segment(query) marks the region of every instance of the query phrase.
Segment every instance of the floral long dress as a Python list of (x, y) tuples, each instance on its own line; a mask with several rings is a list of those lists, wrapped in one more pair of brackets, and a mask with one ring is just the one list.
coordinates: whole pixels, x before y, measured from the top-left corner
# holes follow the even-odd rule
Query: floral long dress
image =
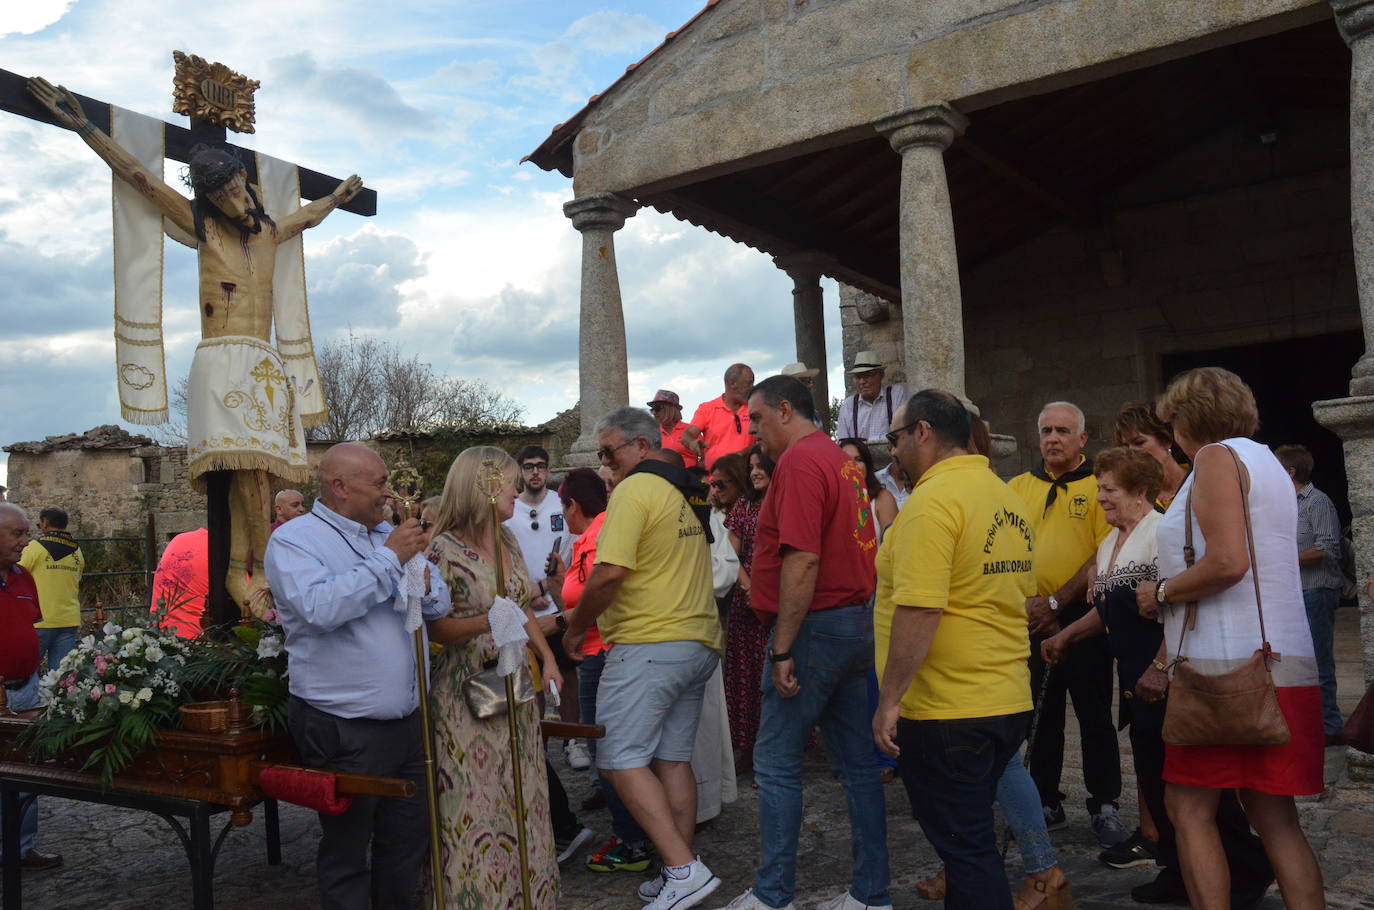
[[(769, 630), (757, 617), (751, 606), (748, 594), (736, 585), (729, 608), (726, 632), (724, 664), (725, 690), (733, 747), (752, 751), (760, 722), (761, 704), (760, 684)], [(732, 507), (725, 520), (725, 526), (741, 540), (740, 565), (746, 573), (751, 573), (757, 520), (762, 502), (741, 496)]]
[[(514, 785), (507, 716), (476, 720), (463, 700), (462, 681), (498, 655), (489, 633), (483, 633), (465, 644), (445, 647), (431, 670), (431, 701), (436, 743), (435, 757), (447, 908), (458, 910), (504, 910), (521, 907), (520, 876)], [(531, 904), (538, 910), (554, 910), (557, 902), (558, 876), (550, 816), (546, 770), (535, 702), (518, 707), (522, 777), (526, 814), (524, 822), (531, 875)], [(471, 546), (448, 533), (435, 536), (426, 556), (435, 565), (452, 593), (454, 618), (482, 616), (492, 606), (496, 587), (495, 568)], [(502, 529), (505, 551), (512, 554), (505, 595), (521, 605), (528, 602), (531, 588), (514, 536)]]

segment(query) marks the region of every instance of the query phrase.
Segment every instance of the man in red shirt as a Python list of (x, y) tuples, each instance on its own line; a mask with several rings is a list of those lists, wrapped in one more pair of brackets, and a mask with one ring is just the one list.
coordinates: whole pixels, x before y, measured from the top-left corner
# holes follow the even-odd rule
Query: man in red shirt
[(161, 622), (162, 627), (183, 638), (196, 638), (202, 631), (201, 622), (209, 585), (208, 546), (208, 529), (202, 528), (174, 536), (164, 552), (154, 575), (150, 611), (161, 609), (165, 614)]
[(724, 390), (722, 396), (700, 404), (681, 437), (682, 445), (700, 458), (708, 471), (721, 455), (746, 449), (754, 443), (749, 431), (749, 414), (747, 399), (754, 382), (754, 373), (750, 367), (742, 363), (734, 363), (724, 373)]
[[(27, 683), (39, 667), (39, 639), (33, 624), (43, 620), (33, 576), (18, 564), (29, 539), (29, 519), (22, 509), (8, 502), (0, 502), (0, 675), (11, 710), (21, 710), (37, 706), (35, 687)], [(56, 868), (62, 864), (62, 856), (41, 853), (34, 847), (38, 818), (37, 801), (30, 800), (20, 820), (20, 855), (22, 868), (35, 871)]]
[(647, 405), (659, 425), (662, 448), (678, 452), (683, 457), (684, 467), (689, 468), (695, 466), (699, 460), (698, 455), (683, 444), (682, 438), (690, 426), (682, 420), (682, 410), (678, 393), (665, 389), (659, 389)]
[(769, 643), (772, 682), (763, 695), (761, 721), (754, 752), (754, 767), (759, 796), (761, 862), (752, 888), (729, 906), (734, 910), (791, 907), (802, 806), (801, 769), (805, 742), (818, 724), (833, 766), (838, 770), (848, 798), (854, 861), (851, 889), (822, 906), (839, 909), (891, 910), (884, 797), (868, 743), (868, 676), (873, 666), (873, 627), (870, 603), (876, 584), (874, 518), (868, 498), (864, 470), (813, 424), (814, 404), (809, 391), (793, 377), (776, 375), (755, 386), (747, 397), (751, 431), (764, 453), (777, 461), (758, 519), (751, 580), (751, 600), (762, 621), (775, 624)]

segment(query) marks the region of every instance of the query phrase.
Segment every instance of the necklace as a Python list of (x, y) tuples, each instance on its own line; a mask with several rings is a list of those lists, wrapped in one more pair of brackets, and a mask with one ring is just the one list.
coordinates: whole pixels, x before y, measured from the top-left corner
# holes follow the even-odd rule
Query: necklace
[[(367, 560), (367, 555), (359, 551), (348, 537), (338, 527), (327, 521), (312, 511), (310, 514), (322, 523), (334, 531), (357, 556), (363, 560)], [(370, 543), (371, 529), (366, 529), (368, 534)]]

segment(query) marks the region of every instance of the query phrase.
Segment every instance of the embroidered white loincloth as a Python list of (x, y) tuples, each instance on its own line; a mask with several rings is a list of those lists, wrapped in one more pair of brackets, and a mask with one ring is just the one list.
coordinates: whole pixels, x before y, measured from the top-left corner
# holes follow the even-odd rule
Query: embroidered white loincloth
[(277, 349), (256, 337), (226, 336), (201, 341), (195, 353), (187, 388), (188, 419), (187, 436), (188, 477), (194, 488), (205, 491), (200, 476), (213, 470), (263, 470), (285, 481), (303, 483), (309, 479), (304, 433), (293, 391)]

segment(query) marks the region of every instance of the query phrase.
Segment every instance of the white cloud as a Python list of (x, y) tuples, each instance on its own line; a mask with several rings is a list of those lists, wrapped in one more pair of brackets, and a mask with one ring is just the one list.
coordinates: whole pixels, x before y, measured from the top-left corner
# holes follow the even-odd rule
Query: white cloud
[(7, 4), (3, 19), (0, 19), (0, 37), (12, 34), (28, 35), (36, 33), (59, 21), (76, 0), (25, 0), (25, 2), (15, 2)]

